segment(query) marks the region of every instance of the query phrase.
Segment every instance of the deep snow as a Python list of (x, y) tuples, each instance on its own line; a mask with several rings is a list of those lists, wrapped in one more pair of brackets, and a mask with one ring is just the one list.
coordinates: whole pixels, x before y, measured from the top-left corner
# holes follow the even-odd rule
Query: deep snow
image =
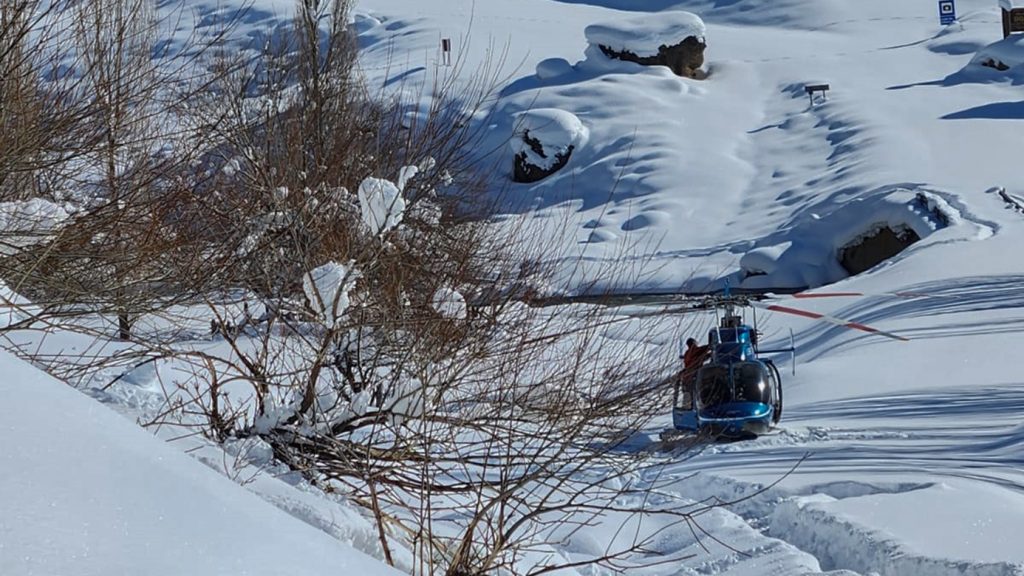
[[(716, 528), (746, 554), (709, 552), (682, 573), (774, 574), (842, 570), (863, 574), (1020, 574), (1024, 561), (1010, 535), (1024, 517), (1024, 480), (1019, 409), (1024, 386), (1013, 367), (1013, 338), (1024, 329), (1024, 266), (1018, 257), (1024, 222), (993, 189), (1003, 185), (1011, 198), (1021, 194), (1019, 171), (1020, 122), (1024, 117), (1017, 72), (978, 66), (977, 60), (996, 53), (1016, 64), (1018, 38), (1001, 41), (999, 4), (988, 0), (958, 1), (959, 22), (942, 28), (935, 3), (760, 0), (721, 2), (710, 0), (529, 0), (481, 3), (362, 0), (363, 59), (370, 78), (384, 86), (383, 54), (402, 64), (404, 86), (428, 79), (436, 37), (455, 36), (457, 54), (471, 67), (492, 55), (480, 46), (506, 44), (513, 79), (502, 86), (491, 128), (495, 140), (510, 138), (517, 113), (538, 108), (563, 109), (579, 118), (590, 134), (563, 171), (536, 184), (514, 186), (506, 213), (533, 219), (544, 233), (555, 234), (567, 223), (564, 287), (642, 291), (719, 290), (727, 278), (732, 286), (784, 288), (829, 285), (829, 290), (862, 291), (875, 296), (785, 303), (877, 326), (913, 339), (903, 344), (778, 314), (760, 318), (770, 345), (796, 331), (798, 375), (783, 378), (787, 405), (781, 433), (754, 441), (712, 447), (693, 460), (674, 463), (670, 457), (653, 474), (679, 476), (678, 492), (694, 499), (746, 495), (781, 478), (805, 455), (810, 456), (777, 486), (730, 509), (758, 531), (748, 539), (719, 523)], [(588, 25), (675, 9), (694, 12), (708, 25), (707, 81), (679, 79), (667, 71), (608, 60), (585, 44)], [(850, 280), (836, 262), (838, 248), (884, 224), (913, 228), (922, 239), (896, 257)], [(804, 85), (829, 82), (827, 97), (810, 103)], [(496, 181), (507, 180), (512, 158), (502, 159)], [(924, 292), (928, 297), (896, 298), (894, 292)]]
[[(934, 2), (819, 0), (360, 0), (355, 15), (363, 69), (373, 88), (414, 95), (438, 73), (471, 76), (480, 64), (502, 58), (509, 80), (499, 86), (486, 149), (504, 151), (494, 185), (505, 185), (513, 167), (508, 143), (522, 111), (557, 108), (577, 117), (587, 132), (564, 171), (533, 185), (515, 185), (501, 216), (533, 221), (549, 237), (567, 251), (560, 289), (572, 292), (582, 286), (647, 291), (706, 290), (724, 286), (793, 287), (805, 284), (873, 294), (869, 298), (810, 300), (792, 304), (884, 328), (913, 340), (898, 343), (778, 314), (760, 318), (768, 346), (796, 331), (798, 374), (784, 376), (786, 408), (780, 433), (753, 441), (712, 446), (691, 460), (660, 454), (646, 482), (672, 480), (669, 490), (692, 500), (750, 498), (702, 516), (701, 525), (723, 545), (679, 527), (665, 530), (658, 550), (695, 553), (689, 561), (648, 569), (646, 574), (923, 574), (1020, 575), (1024, 560), (1014, 532), (1024, 518), (1024, 384), (1014, 363), (1015, 338), (1024, 330), (1024, 219), (991, 189), (1004, 186), (1009, 197), (1024, 195), (1019, 176), (1020, 132), (1024, 118), (1019, 72), (978, 65), (990, 56), (1021, 62), (1017, 38), (1002, 41), (996, 0), (959, 0), (960, 21), (943, 29)], [(336, 540), (350, 538), (372, 553), (364, 522), (348, 507), (261, 476), (257, 499), (98, 405), (6, 356), (1, 384), (0, 573), (174, 573), (172, 565), (194, 573), (337, 573), (340, 566), (373, 574), (387, 571)], [(708, 26), (707, 81), (682, 80), (667, 71), (608, 60), (588, 46), (584, 32), (591, 24), (673, 9), (695, 12)], [(845, 279), (833, 260), (838, 247), (883, 223), (912, 226), (923, 238), (902, 254), (855, 278)], [(82, 388), (120, 408), (142, 409), (159, 388), (142, 369), (107, 394), (88, 382)], [(559, 551), (567, 557), (601, 550), (630, 519), (611, 516), (585, 529)], [(265, 42), (263, 26), (282, 27), (289, 2), (257, 0), (241, 36)], [(668, 318), (650, 347), (673, 352), (680, 321)], [(439, 39), (450, 37), (459, 67), (440, 66)], [(829, 82), (828, 98), (810, 103), (803, 86)], [(659, 429), (638, 432), (636, 450), (649, 448)], [(602, 336), (613, 342), (624, 333), (610, 327)], [(655, 305), (610, 313), (650, 313)], [(374, 221), (398, 225), (385, 210)], [(891, 297), (896, 291), (926, 294), (916, 298)], [(941, 227), (933, 219), (936, 209), (948, 218)], [(455, 294), (438, 299), (446, 310)]]
[(250, 575), (318, 575), (331, 573), (400, 574), (340, 541), (283, 512), (98, 403), (5, 352), (0, 352), (4, 375), (0, 383), (0, 470), (0, 574), (16, 576), (72, 574), (81, 576), (215, 574)]

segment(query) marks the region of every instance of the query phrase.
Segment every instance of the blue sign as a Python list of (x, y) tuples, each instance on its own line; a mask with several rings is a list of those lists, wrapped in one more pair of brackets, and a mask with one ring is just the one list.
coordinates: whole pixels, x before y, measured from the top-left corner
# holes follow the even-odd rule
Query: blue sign
[(940, 23), (943, 25), (949, 25), (956, 21), (955, 0), (939, 0), (938, 4), (939, 8)]

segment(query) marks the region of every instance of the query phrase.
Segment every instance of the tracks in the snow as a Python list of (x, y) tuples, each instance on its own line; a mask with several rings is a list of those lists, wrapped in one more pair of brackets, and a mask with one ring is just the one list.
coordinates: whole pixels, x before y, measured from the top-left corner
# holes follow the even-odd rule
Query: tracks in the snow
[[(678, 479), (671, 490), (688, 498), (711, 502), (733, 502), (727, 509), (765, 537), (765, 545), (805, 553), (815, 559), (819, 573), (854, 575), (878, 574), (884, 576), (1023, 576), (1024, 564), (1007, 561), (974, 561), (919, 552), (873, 525), (862, 524), (842, 511), (869, 508), (898, 497), (900, 502), (940, 502), (946, 481), (959, 482), (969, 490), (978, 483), (1021, 491), (1024, 474), (1011, 479), (1003, 449), (990, 441), (998, 435), (1017, 437), (1018, 427), (993, 424), (991, 429), (963, 433), (965, 447), (962, 454), (922, 454), (923, 446), (936, 442), (938, 430), (911, 431), (881, 428), (793, 428), (771, 437), (743, 443), (709, 446), (700, 457), (676, 463), (667, 455), (662, 464), (649, 472), (664, 483), (666, 477)], [(785, 475), (802, 454), (813, 454), (795, 473), (799, 481), (772, 486), (732, 478), (756, 471), (758, 476), (778, 479)], [(732, 574), (728, 563), (720, 560), (708, 565), (705, 574)], [(907, 506), (907, 513), (918, 514), (925, 523), (929, 512)]]

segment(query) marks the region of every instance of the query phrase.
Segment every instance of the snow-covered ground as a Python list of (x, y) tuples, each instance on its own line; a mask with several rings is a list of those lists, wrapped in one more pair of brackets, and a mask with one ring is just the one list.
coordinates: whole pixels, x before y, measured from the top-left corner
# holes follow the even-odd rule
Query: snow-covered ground
[[(341, 541), (324, 526), (315, 527), (284, 512), (284, 504), (302, 501), (297, 492), (273, 506), (185, 454), (177, 447), (169, 446), (106, 407), (3, 351), (0, 360), (5, 375), (0, 383), (0, 430), (4, 442), (0, 454), (0, 573), (7, 575), (159, 575), (206, 574), (263, 575), (298, 574), (311, 576), (331, 573), (400, 574)], [(339, 514), (337, 520), (357, 524), (358, 520)], [(259, 482), (281, 484), (270, 477)]]
[[(388, 82), (379, 69), (385, 54), (400, 64), (406, 84), (435, 70), (437, 38), (449, 36), (469, 68), (488, 57), (487, 45), (507, 46), (513, 80), (502, 87), (492, 132), (497, 139), (512, 137), (515, 114), (528, 109), (562, 109), (578, 117), (590, 134), (564, 170), (536, 184), (514, 184), (506, 212), (570, 223), (567, 264), (591, 263), (595, 285), (651, 291), (720, 289), (727, 277), (734, 286), (800, 287), (839, 283), (829, 288), (879, 294), (868, 298), (800, 301), (805, 308), (875, 325), (913, 339), (900, 343), (781, 315), (760, 319), (780, 344), (789, 327), (797, 332), (798, 371), (784, 380), (786, 407), (781, 433), (755, 441), (715, 446), (685, 463), (667, 460), (651, 474), (679, 476), (675, 489), (690, 498), (735, 498), (777, 481), (799, 463), (779, 484), (731, 509), (738, 519), (716, 519), (723, 540), (739, 550), (698, 553), (692, 564), (667, 567), (662, 573), (783, 574), (837, 570), (866, 574), (1021, 574), (1024, 556), (1014, 534), (1024, 515), (1024, 439), (1020, 421), (1024, 384), (1013, 368), (1013, 338), (1024, 330), (1024, 263), (1018, 256), (1024, 235), (1024, 218), (991, 189), (1004, 186), (1009, 196), (1024, 193), (1019, 175), (1021, 122), (1024, 118), (1016, 59), (1024, 54), (1015, 38), (986, 49), (1002, 37), (998, 3), (982, 0), (958, 1), (959, 22), (942, 28), (935, 3), (747, 0), (737, 2), (576, 0), (461, 1), (363, 0), (360, 5), (364, 66), (375, 81)], [(584, 29), (592, 23), (648, 17), (655, 29), (660, 13), (675, 8), (697, 13), (707, 23), (706, 81), (680, 79), (665, 70), (609, 61), (587, 46)], [(922, 239), (901, 254), (851, 280), (836, 264), (836, 249), (879, 224), (912, 226)], [(603, 274), (609, 261), (624, 256), (637, 262), (635, 282)], [(930, 224), (913, 199), (948, 216), (948, 226)], [(811, 105), (803, 86), (828, 82), (830, 91)], [(993, 55), (1012, 68), (1003, 72), (978, 64)], [(893, 292), (924, 292), (932, 297), (904, 299), (883, 296)]]
[[(702, 537), (685, 525), (664, 529), (657, 551), (691, 558), (644, 569), (645, 574), (733, 574), (1024, 575), (1024, 550), (1015, 531), (1024, 519), (1024, 381), (1013, 367), (1014, 338), (1024, 331), (1024, 217), (1004, 200), (1024, 195), (1019, 148), (1024, 118), (1020, 70), (1024, 50), (1015, 38), (989, 47), (1002, 37), (997, 1), (960, 0), (958, 23), (941, 28), (935, 4), (879, 0), (359, 0), (355, 15), (364, 72), (374, 88), (417, 94), (437, 74), (460, 74), (467, 83), (479, 66), (502, 60), (508, 80), (498, 87), (484, 149), (506, 152), (493, 183), (505, 187), (511, 175), (513, 150), (507, 145), (524, 110), (564, 110), (581, 121), (583, 132), (565, 169), (535, 184), (514, 184), (499, 217), (526, 217), (566, 247), (564, 289), (626, 287), (635, 292), (700, 291), (731, 286), (788, 288), (808, 285), (871, 294), (865, 298), (805, 300), (799, 306), (872, 325), (911, 338), (905, 344), (778, 314), (760, 318), (769, 346), (795, 330), (798, 364), (795, 377), (783, 360), (786, 407), (780, 432), (754, 441), (712, 445), (693, 458), (658, 455), (642, 481), (686, 499), (740, 501), (701, 516)], [(6, 355), (0, 391), (0, 574), (267, 574), (390, 573), (338, 539), (373, 553), (372, 532), (348, 506), (264, 475), (242, 490), (95, 403)], [(678, 78), (666, 70), (609, 61), (587, 43), (584, 31), (591, 23), (646, 17), (677, 9), (692, 11), (706, 22), (706, 81)], [(922, 238), (899, 256), (848, 280), (835, 259), (837, 248), (882, 224), (907, 226)], [(631, 519), (613, 518), (580, 531), (562, 551), (566, 556), (601, 550)], [(280, 23), (285, 3), (258, 0), (244, 34), (262, 40), (263, 26)], [(662, 421), (636, 435), (641, 450), (670, 422), (667, 407)], [(451, 38), (457, 67), (440, 66), (440, 39)], [(829, 83), (827, 98), (811, 103), (803, 87), (809, 83)], [(138, 374), (138, 397), (159, 391), (155, 375)], [(110, 395), (90, 393), (124, 408), (134, 401), (127, 392)], [(216, 468), (209, 446), (197, 451), (201, 459)], [(894, 292), (922, 293), (917, 299), (886, 296)], [(1003, 71), (983, 64), (991, 58), (1010, 68)]]

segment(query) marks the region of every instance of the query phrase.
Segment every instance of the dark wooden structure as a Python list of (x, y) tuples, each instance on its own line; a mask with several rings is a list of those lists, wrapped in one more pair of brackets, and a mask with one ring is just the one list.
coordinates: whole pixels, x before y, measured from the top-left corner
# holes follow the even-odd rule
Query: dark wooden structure
[(1008, 37), (1010, 34), (1024, 32), (1024, 3), (1019, 0), (999, 0), (1002, 14), (1002, 25), (1004, 38)]
[(812, 107), (814, 103), (814, 96), (815, 92), (820, 92), (823, 99), (827, 99), (826, 97), (826, 93), (830, 88), (830, 84), (810, 84), (805, 86), (805, 92), (808, 94)]
[(451, 66), (451, 38), (441, 38), (442, 64), (446, 66)]

